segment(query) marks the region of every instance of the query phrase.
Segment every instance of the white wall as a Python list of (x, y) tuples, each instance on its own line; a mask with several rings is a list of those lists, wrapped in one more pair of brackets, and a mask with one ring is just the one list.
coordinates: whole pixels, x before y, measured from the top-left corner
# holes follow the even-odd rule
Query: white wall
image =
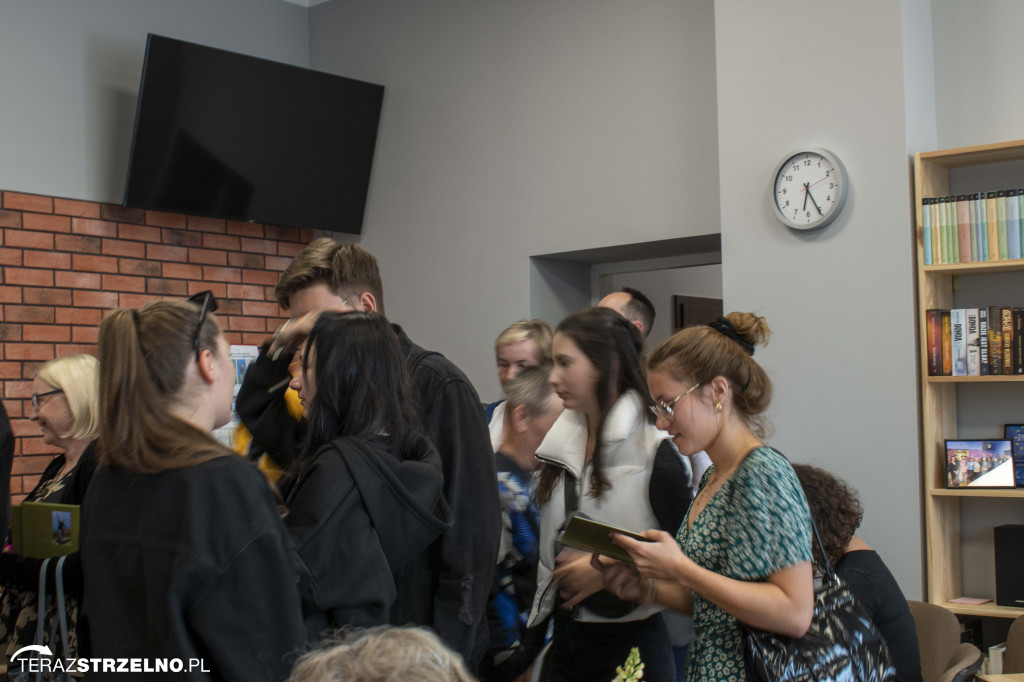
[(0, 110), (0, 185), (2, 189), (116, 203), (121, 203), (147, 32), (307, 67), (309, 54), (308, 9), (276, 0), (25, 0), (0, 0), (0, 91), (4, 100)]
[(388, 316), (405, 326), (418, 343), (444, 353), (464, 369), (483, 395), (498, 394), (491, 343), (508, 323), (529, 315), (530, 255), (717, 232), (719, 220), (712, 1), (525, 0), (509, 3), (452, 0), (418, 1), (338, 0), (311, 8), (311, 67), (386, 84), (383, 112), (361, 244), (380, 258)]
[[(765, 316), (774, 332), (770, 344), (756, 355), (774, 380), (775, 392), (770, 417), (777, 430), (771, 441), (792, 459), (819, 465), (847, 479), (860, 492), (866, 512), (862, 533), (885, 559), (909, 598), (922, 597), (922, 579), (913, 261), (904, 94), (900, 4), (884, 0), (865, 0), (855, 3), (818, 3), (793, 0), (769, 3), (717, 0), (715, 4), (724, 300), (725, 310), (749, 310)], [(824, 146), (842, 158), (851, 181), (844, 215), (823, 230), (807, 235), (790, 232), (771, 215), (769, 188), (775, 166), (787, 152), (802, 146)]]
[(933, 10), (938, 138), (938, 149), (1024, 139), (1024, 90), (1021, 86), (1020, 66), (1024, 59), (1024, 44), (1019, 35), (1024, 22), (1024, 5), (1016, 0), (983, 0), (976, 2), (962, 2), (958, 0), (932, 0)]

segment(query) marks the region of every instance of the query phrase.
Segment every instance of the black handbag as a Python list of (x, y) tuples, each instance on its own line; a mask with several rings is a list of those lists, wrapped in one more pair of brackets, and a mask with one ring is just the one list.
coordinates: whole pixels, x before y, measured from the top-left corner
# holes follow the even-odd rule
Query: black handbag
[(742, 635), (748, 678), (755, 682), (817, 682), (832, 681), (855, 682), (884, 682), (896, 680), (896, 672), (884, 640), (871, 620), (858, 604), (848, 588), (832, 569), (812, 518), (812, 529), (820, 551), (821, 563), (815, 561), (816, 567), (822, 569), (822, 584), (815, 592), (813, 616), (810, 627), (803, 637), (793, 638), (739, 624)]

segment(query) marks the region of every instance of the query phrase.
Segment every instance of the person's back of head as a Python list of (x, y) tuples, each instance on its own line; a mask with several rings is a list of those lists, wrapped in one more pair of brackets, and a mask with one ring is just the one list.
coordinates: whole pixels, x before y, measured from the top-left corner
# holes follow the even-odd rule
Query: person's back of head
[[(806, 464), (792, 464), (793, 468), (803, 489), (809, 508), (829, 561), (834, 568), (844, 554), (863, 518), (863, 508), (854, 489), (841, 479), (822, 469)], [(811, 543), (816, 557), (820, 554), (817, 543)]]
[(297, 292), (318, 283), (324, 283), (331, 292), (344, 299), (368, 291), (375, 299), (377, 312), (384, 314), (383, 289), (377, 258), (357, 244), (341, 244), (329, 238), (320, 238), (313, 241), (296, 256), (285, 270), (275, 288), (275, 295), (280, 305), (286, 310), (290, 308), (291, 297)]
[(379, 626), (340, 634), (337, 639), (329, 639), (299, 659), (287, 682), (474, 682), (459, 655), (448, 649), (436, 634), (426, 628)]
[[(106, 316), (99, 327), (99, 406), (101, 421), (98, 442), (98, 466), (116, 465), (140, 473), (150, 473), (187, 466), (231, 453), (207, 432), (173, 413), (178, 406), (201, 399), (203, 393), (212, 389), (212, 384), (189, 368), (214, 358), (223, 361), (226, 348), (220, 327), (212, 313), (203, 317), (200, 306), (188, 301), (161, 300), (149, 303), (136, 310), (118, 308)], [(230, 418), (230, 394), (226, 394), (225, 408)]]
[(645, 342), (651, 331), (656, 315), (656, 311), (650, 299), (638, 290), (630, 287), (624, 287), (618, 292), (614, 292), (606, 296), (599, 302), (598, 307), (608, 308), (616, 311), (637, 327)]
[[(383, 440), (401, 456), (411, 438), (420, 433), (419, 423), (409, 392), (407, 370), (400, 353), (397, 336), (383, 315), (363, 312), (325, 312), (320, 315), (307, 338), (303, 360), (303, 372), (312, 372), (315, 378), (316, 392), (308, 411), (307, 453), (311, 454), (318, 447), (336, 437), (349, 436)], [(308, 365), (312, 350), (313, 366)]]

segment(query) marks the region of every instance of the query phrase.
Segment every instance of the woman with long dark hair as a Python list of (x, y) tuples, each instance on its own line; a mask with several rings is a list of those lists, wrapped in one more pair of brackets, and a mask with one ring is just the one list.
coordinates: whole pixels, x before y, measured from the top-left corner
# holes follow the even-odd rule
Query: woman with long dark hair
[(450, 514), (442, 496), (443, 483), (439, 456), (419, 423), (408, 390), (408, 379), (394, 331), (382, 315), (359, 312), (340, 313), (324, 312), (313, 327), (302, 351), (301, 370), (291, 384), (298, 391), (308, 424), (304, 449), (295, 464), (293, 480), (283, 486), (289, 514), (284, 518), (313, 577), (313, 589), (304, 596), (304, 611), (310, 639), (318, 640), (340, 625), (365, 626), (384, 624), (431, 624), (437, 573), (428, 549), (446, 529)]
[(556, 536), (574, 509), (615, 526), (638, 530), (656, 526), (675, 532), (691, 499), (688, 475), (678, 455), (653, 423), (652, 406), (641, 364), (642, 339), (636, 327), (615, 311), (594, 307), (567, 317), (557, 328), (553, 344), (554, 364), (550, 380), (566, 409), (548, 433), (535, 455), (542, 463), (535, 497), (540, 509), (540, 563), (531, 626), (554, 613), (554, 635), (549, 661), (551, 680), (580, 680), (612, 679), (633, 648), (638, 646), (645, 665), (644, 680), (674, 680), (672, 649), (658, 606), (638, 606), (605, 592), (601, 575), (591, 564), (589, 554), (557, 546)]
[(217, 441), (210, 432), (230, 419), (235, 372), (227, 341), (211, 312), (217, 305), (208, 291), (198, 301), (155, 301), (136, 310), (116, 309), (102, 321), (99, 338), (101, 423), (98, 444), (98, 466), (83, 508), (81, 551), (86, 590), (84, 607), (95, 658), (177, 661), (186, 668), (172, 671), (187, 679), (281, 680), (287, 676), (293, 655), (305, 646), (298, 585), (298, 558), (280, 518), (269, 486), (256, 468)]

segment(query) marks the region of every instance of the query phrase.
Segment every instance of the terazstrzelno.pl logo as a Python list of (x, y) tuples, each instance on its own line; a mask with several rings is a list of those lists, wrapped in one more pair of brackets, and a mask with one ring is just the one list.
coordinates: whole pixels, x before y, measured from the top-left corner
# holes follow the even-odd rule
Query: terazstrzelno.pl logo
[(153, 673), (212, 672), (205, 665), (203, 659), (195, 658), (186, 659), (172, 658), (75, 658), (69, 659), (53, 658), (52, 653), (48, 646), (30, 645), (17, 650), (11, 657), (9, 672), (17, 671), (19, 664), (21, 672), (34, 673), (79, 673), (84, 674), (92, 672), (113, 673)]

